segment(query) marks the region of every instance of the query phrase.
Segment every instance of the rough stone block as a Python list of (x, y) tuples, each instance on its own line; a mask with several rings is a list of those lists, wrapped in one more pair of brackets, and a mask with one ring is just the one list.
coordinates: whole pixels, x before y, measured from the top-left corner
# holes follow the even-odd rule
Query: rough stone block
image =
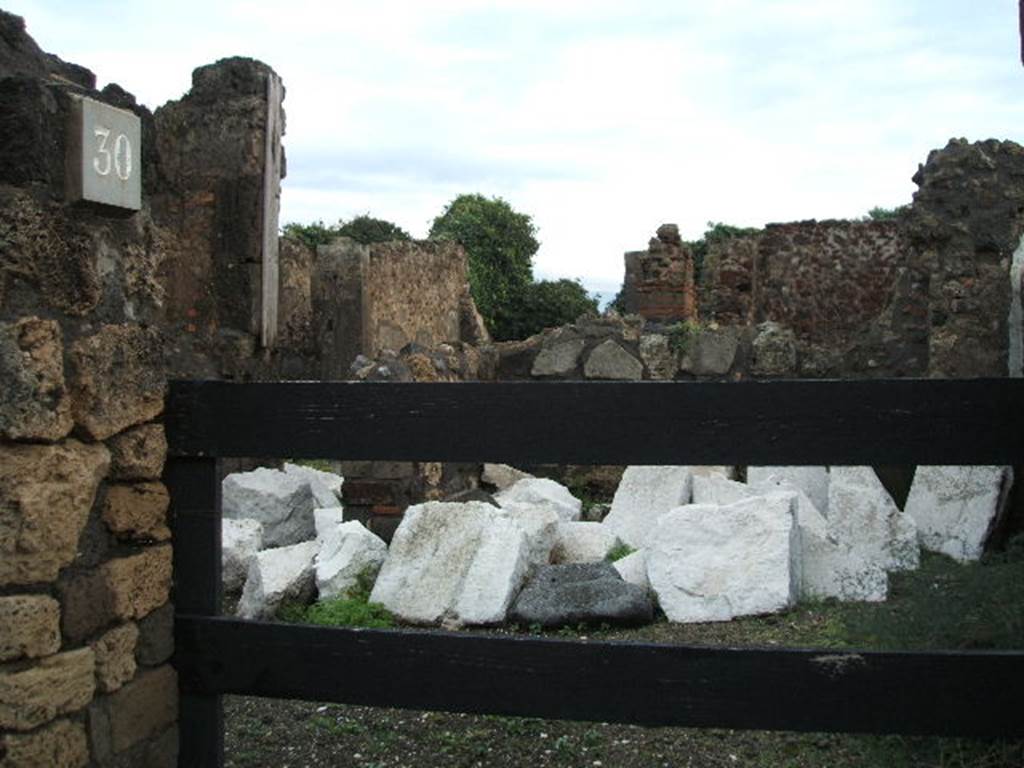
[(916, 524), (912, 518), (899, 510), (871, 467), (831, 467), (829, 482), (829, 498), (827, 519), (830, 533), (845, 547), (868, 563), (876, 565), (886, 570), (913, 570), (918, 567), (920, 555)]
[(682, 369), (697, 376), (723, 376), (729, 373), (735, 359), (739, 344), (735, 331), (723, 329), (701, 329), (694, 337), (681, 364)]
[[(310, 484), (305, 480), (278, 470), (263, 468), (258, 468), (252, 471), (228, 475), (222, 482), (222, 508), (224, 517), (235, 519), (241, 518), (258, 520), (263, 526), (263, 545), (267, 547), (279, 547), (315, 539), (314, 511), (316, 504)], [(344, 485), (347, 494), (350, 483)]]
[(359, 578), (375, 578), (387, 554), (387, 544), (358, 522), (351, 521), (339, 524), (322, 539), (320, 549), (315, 561), (315, 574), (318, 596), (321, 600), (349, 596), (352, 590), (360, 585)]
[(231, 592), (241, 590), (244, 585), (252, 560), (263, 546), (263, 526), (258, 520), (222, 518), (222, 585), (224, 590)]
[(104, 699), (110, 730), (110, 743), (112, 751), (116, 755), (151, 737), (158, 735), (178, 719), (178, 696), (177, 677), (173, 668), (166, 665), (142, 673), (133, 681)]
[(534, 362), (530, 374), (535, 377), (565, 377), (572, 373), (576, 368), (586, 343), (585, 339), (578, 338), (560, 341), (543, 347)]
[(604, 520), (604, 524), (611, 528), (623, 542), (635, 548), (646, 546), (648, 536), (660, 515), (690, 501), (692, 481), (692, 469), (688, 466), (633, 466), (627, 468), (614, 495), (611, 510)]
[(238, 617), (250, 619), (268, 619), (273, 617), (280, 605), (286, 601), (309, 602), (315, 594), (314, 560), (320, 548), (320, 542), (315, 540), (283, 547), (264, 550), (253, 558), (237, 610)]
[(613, 562), (612, 565), (625, 582), (641, 587), (646, 592), (650, 592), (650, 583), (647, 575), (646, 550), (637, 550)]
[(409, 508), (393, 539), (387, 557), (370, 597), (372, 602), (379, 602), (407, 622), (429, 624), (443, 621), (450, 624), (494, 624), (503, 621), (509, 605), (521, 586), (528, 568), (526, 537), (520, 528), (501, 510), (483, 502), (451, 503), (430, 502)]
[(135, 653), (139, 632), (138, 627), (133, 623), (127, 623), (108, 631), (91, 645), (95, 655), (97, 688), (104, 693), (116, 690), (133, 677), (136, 671), (136, 658)]
[(62, 608), (62, 629), (67, 639), (75, 643), (118, 619), (122, 621), (141, 618), (168, 601), (172, 572), (172, 548), (166, 544), (147, 548), (137, 554), (108, 561), (96, 569), (73, 574), (59, 585)]
[(103, 440), (129, 427), (152, 420), (163, 411), (166, 386), (161, 337), (155, 329), (131, 325), (105, 325), (94, 335), (80, 339), (73, 344), (70, 351), (72, 365), (71, 388), (74, 419), (93, 439)]
[(651, 380), (672, 380), (680, 367), (679, 356), (670, 348), (668, 336), (660, 333), (642, 335), (639, 344), (639, 353), (648, 371)]
[(321, 541), (338, 526), (347, 521), (344, 510), (340, 507), (317, 509), (314, 510), (314, 522), (316, 534), (316, 538)]
[(282, 470), (287, 474), (309, 483), (314, 497), (314, 501), (317, 508), (332, 508), (341, 506), (341, 496), (344, 478), (337, 474), (320, 470), (302, 465), (285, 462)]
[(1004, 512), (1009, 489), (1013, 482), (1013, 468), (998, 466), (918, 466), (905, 506), (905, 513), (915, 520), (921, 545), (926, 549), (945, 554), (962, 562), (979, 559), (989, 537)]
[(61, 568), (73, 560), (100, 481), (109, 466), (109, 453), (103, 445), (86, 445), (69, 439), (60, 445), (0, 445), (0, 585), (53, 581)]
[(5, 382), (0, 389), (0, 437), (12, 440), (38, 440), (55, 441), (67, 435), (72, 427), (71, 402), (65, 387), (63, 364), (63, 348), (60, 327), (55, 321), (29, 317), (13, 323), (0, 323), (0, 381)]
[(88, 764), (90, 756), (85, 728), (82, 723), (63, 719), (28, 734), (8, 733), (0, 735), (0, 764), (5, 768), (82, 768)]
[(561, 517), (555, 507), (549, 504), (507, 502), (501, 508), (506, 515), (522, 530), (526, 538), (528, 563), (531, 568), (541, 567), (549, 564), (558, 534)]
[[(837, 540), (829, 531), (827, 522), (807, 495), (802, 490), (778, 477), (772, 481), (753, 486), (728, 480), (723, 477), (695, 477), (693, 484), (693, 502), (699, 504), (729, 505), (745, 499), (761, 499), (765, 505), (780, 503), (792, 506), (800, 531), (800, 572), (801, 596), (814, 599), (835, 598), (846, 601), (879, 601), (885, 599), (887, 592), (887, 576), (885, 570), (868, 562)], [(824, 485), (827, 491), (827, 476)]]
[(157, 666), (167, 661), (174, 652), (174, 606), (170, 602), (151, 612), (138, 622), (139, 635), (136, 647), (136, 659), (138, 664), (144, 666)]
[(538, 625), (548, 628), (568, 625), (606, 623), (620, 625), (638, 625), (648, 623), (653, 619), (653, 606), (646, 590), (624, 581), (609, 563), (551, 565), (540, 569), (518, 595), (509, 613), (510, 620), (525, 625)]
[(747, 483), (754, 488), (767, 488), (773, 486), (798, 489), (807, 496), (821, 514), (828, 516), (829, 490), (829, 475), (828, 468), (824, 466), (749, 466), (747, 472)]
[(60, 646), (60, 607), (58, 602), (51, 597), (43, 595), (18, 595), (0, 598), (0, 661), (7, 661), (25, 657), (39, 657), (56, 653)]
[(102, 516), (109, 529), (120, 539), (163, 541), (169, 539), (171, 534), (167, 524), (167, 513), (170, 501), (166, 487), (161, 482), (145, 482), (129, 485), (112, 485), (108, 487), (102, 510)]
[(588, 379), (623, 380), (640, 380), (643, 376), (643, 364), (612, 339), (607, 339), (592, 350), (584, 365), (584, 376)]
[(495, 495), (495, 501), (502, 506), (510, 503), (515, 503), (552, 506), (564, 522), (579, 520), (581, 514), (582, 504), (566, 487), (550, 479), (529, 477), (518, 481), (508, 488)]
[(161, 477), (167, 453), (167, 444), (163, 425), (158, 424), (145, 424), (112, 437), (106, 442), (111, 454), (110, 480), (156, 480)]
[(554, 564), (601, 562), (620, 541), (612, 529), (600, 522), (563, 522), (558, 525), (556, 542), (551, 554), (551, 560)]
[(532, 475), (505, 464), (498, 464), (484, 463), (481, 477), (481, 481), (485, 484), (493, 486), (499, 491), (505, 490), (513, 485), (520, 480), (533, 477)]
[(799, 532), (789, 504), (764, 507), (762, 499), (749, 499), (729, 506), (689, 505), (670, 511), (659, 518), (648, 550), (647, 567), (651, 587), (667, 617), (674, 622), (726, 621), (738, 616), (776, 612), (793, 605), (799, 594)]
[(0, 728), (24, 731), (33, 729), (50, 721), (58, 716), (79, 710), (90, 702), (95, 692), (95, 657), (91, 648), (84, 648), (44, 658), (36, 665), (20, 671), (0, 671)]
[(172, 572), (172, 549), (170, 545), (161, 545), (146, 549), (138, 554), (109, 561), (103, 566), (112, 595), (115, 616), (120, 619), (141, 618), (168, 601)]

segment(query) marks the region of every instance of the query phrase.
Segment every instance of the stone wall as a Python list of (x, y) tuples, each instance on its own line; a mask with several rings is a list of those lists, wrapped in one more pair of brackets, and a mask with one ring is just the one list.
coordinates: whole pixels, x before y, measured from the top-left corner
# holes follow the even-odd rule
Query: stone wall
[(1020, 327), (1010, 328), (1012, 258), (1024, 230), (1024, 148), (1012, 142), (952, 140), (944, 149), (933, 151), (913, 179), (920, 186), (911, 206), (896, 219), (885, 221), (811, 221), (767, 226), (762, 232), (711, 244), (705, 266), (701, 310), (702, 324), (745, 327), (771, 323), (778, 333), (792, 335), (795, 351), (793, 364), (775, 374), (815, 377), (880, 376), (1007, 376), (1011, 333), (1020, 336)]
[(340, 238), (318, 249), (313, 277), (315, 347), (323, 351), (322, 379), (345, 379), (349, 368), (359, 354), (374, 356), (386, 350), (397, 351), (411, 343), (426, 347), (460, 341), (462, 316), (469, 299), (466, 255), (460, 245), (451, 242), (403, 241), (362, 245), (346, 238)]
[(623, 285), (623, 297), (627, 313), (640, 315), (651, 320), (667, 322), (684, 321), (695, 318), (697, 310), (694, 276), (694, 260), (689, 248), (682, 243), (677, 226), (673, 224), (665, 224), (658, 228), (656, 237), (651, 239), (647, 251), (625, 253), (625, 275)]
[(711, 244), (705, 270), (703, 318), (706, 323), (747, 326), (771, 323), (793, 334), (797, 349), (797, 363), (787, 374), (813, 377), (856, 376), (910, 376), (926, 374), (928, 355), (928, 275), (915, 268), (910, 242), (901, 221), (807, 221), (768, 225), (762, 232)]
[(0, 386), (0, 763), (6, 766), (173, 766), (177, 762), (177, 680), (169, 661), (173, 649), (172, 566), (167, 491), (161, 481), (166, 445), (160, 420), (167, 381), (167, 332), (159, 322), (166, 312), (168, 291), (159, 266), (180, 247), (176, 231), (157, 219), (148, 206), (133, 214), (68, 203), (64, 198), (64, 132), (72, 94), (82, 94), (136, 112), (143, 122), (145, 194), (160, 185), (151, 115), (115, 85), (96, 93), (91, 72), (44, 55), (25, 32), (21, 19), (0, 12), (0, 90), (5, 106), (0, 117)]
[[(991, 140), (973, 143), (960, 139), (950, 141), (944, 149), (932, 151), (913, 179), (920, 186), (906, 222), (907, 236), (913, 247), (915, 271), (926, 276), (930, 326), (928, 353), (930, 375), (948, 377), (1007, 376), (1010, 301), (1011, 297), (1010, 264), (1024, 234), (1024, 147), (1009, 141)], [(1011, 330), (1019, 337), (1020, 325)]]

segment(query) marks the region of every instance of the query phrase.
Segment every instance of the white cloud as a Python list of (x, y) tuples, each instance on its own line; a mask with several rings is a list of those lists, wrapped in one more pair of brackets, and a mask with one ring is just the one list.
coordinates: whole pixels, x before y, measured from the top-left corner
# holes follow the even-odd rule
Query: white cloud
[(776, 220), (859, 215), (874, 205), (895, 205), (909, 200), (915, 166), (951, 136), (1019, 138), (1023, 122), (1014, 2), (1003, 0), (982, 5), (935, 0), (715, 0), (669, 0), (628, 5), (610, 0), (471, 0), (336, 2), (248, 0), (229, 3), (9, 2), (45, 49), (95, 69), (101, 80), (116, 80), (152, 108), (188, 89), (191, 68), (231, 54), (251, 55), (271, 63), (286, 80), (290, 177), (285, 181), (284, 220), (336, 219), (367, 212), (393, 220), (419, 236), (453, 195), (467, 191), (502, 196), (537, 221), (543, 246), (535, 262), (539, 275), (581, 277), (594, 288), (620, 282), (623, 250), (642, 248), (660, 222), (675, 221), (693, 238), (709, 219), (753, 226)]

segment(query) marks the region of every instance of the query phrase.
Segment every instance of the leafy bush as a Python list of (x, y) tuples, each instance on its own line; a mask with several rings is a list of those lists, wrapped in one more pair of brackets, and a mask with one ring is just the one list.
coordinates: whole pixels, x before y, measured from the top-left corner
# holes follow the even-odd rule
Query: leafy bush
[(337, 234), (337, 226), (327, 226), (321, 219), (308, 224), (301, 224), (297, 222), (291, 222), (284, 225), (282, 229), (282, 234), (300, 241), (314, 249), (319, 245), (329, 243)]
[(539, 247), (531, 216), (514, 211), (502, 198), (487, 198), (478, 194), (463, 194), (453, 199), (439, 216), (434, 219), (429, 234), (432, 239), (453, 240), (462, 244), (467, 254), (471, 294), (490, 331), (497, 338), (496, 320), (499, 313), (505, 310), (521, 296), (522, 292), (532, 281), (532, 259)]
[(549, 327), (555, 327), (569, 323), (588, 313), (597, 314), (598, 298), (589, 295), (579, 280), (560, 279), (553, 281), (544, 280), (524, 285), (510, 302), (497, 309), (491, 331), (494, 338), (499, 341), (526, 338)]
[(407, 241), (411, 239), (410, 234), (394, 223), (364, 214), (344, 223), (339, 222), (338, 235), (348, 237), (362, 244), (397, 241)]
[(666, 328), (666, 334), (668, 338), (668, 345), (671, 351), (676, 354), (681, 356), (686, 354), (694, 338), (701, 329), (700, 323), (692, 319), (675, 323)]
[(318, 245), (327, 244), (337, 237), (344, 236), (362, 244), (411, 239), (410, 235), (399, 226), (388, 221), (363, 214), (347, 222), (341, 220), (335, 225), (327, 226), (321, 219), (310, 224), (288, 223), (281, 229), (284, 235), (298, 239), (315, 249)]

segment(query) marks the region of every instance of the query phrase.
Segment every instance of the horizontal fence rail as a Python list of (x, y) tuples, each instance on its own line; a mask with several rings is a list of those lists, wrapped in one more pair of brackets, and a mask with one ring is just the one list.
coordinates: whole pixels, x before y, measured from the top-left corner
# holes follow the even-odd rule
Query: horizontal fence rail
[(650, 644), (497, 637), (420, 631), (358, 630), (252, 622), (223, 618), (179, 616), (177, 636), (183, 664), (178, 668), (184, 689), (210, 693), (231, 693), (391, 707), (650, 725), (981, 736), (1024, 734), (1024, 653), (858, 652), (827, 650), (701, 648)]
[(231, 693), (422, 709), (662, 725), (974, 736), (1024, 736), (1024, 652), (866, 652), (826, 650), (701, 648), (640, 644), (497, 637), (408, 630), (356, 630), (250, 622), (218, 617), (221, 595), (219, 458), (258, 456), (387, 460), (602, 464), (813, 464), (1024, 464), (1024, 380), (789, 381), (729, 383), (279, 383), (171, 382), (165, 419), (170, 457), (164, 477), (171, 493), (175, 549), (176, 657), (182, 692), (180, 766), (223, 765), (222, 694)]
[(654, 382), (624, 383), (561, 382), (412, 384), (340, 382), (303, 382), (240, 384), (225, 382), (173, 382), (165, 420), (173, 451), (180, 456), (283, 456), (315, 458), (601, 464), (1008, 464), (1024, 456), (1024, 379), (978, 379), (974, 380), (796, 381), (721, 383)]

